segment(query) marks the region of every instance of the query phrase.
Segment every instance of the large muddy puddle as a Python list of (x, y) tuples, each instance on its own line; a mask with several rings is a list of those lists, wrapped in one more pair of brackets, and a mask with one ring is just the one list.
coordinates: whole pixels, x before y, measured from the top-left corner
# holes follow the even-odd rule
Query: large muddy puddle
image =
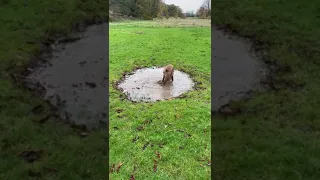
[(118, 88), (124, 93), (125, 93), (129, 100), (137, 102), (141, 101), (144, 102), (154, 102), (160, 100), (164, 100), (174, 98), (179, 96), (188, 91), (193, 89), (194, 83), (190, 77), (185, 73), (178, 70), (174, 70), (174, 80), (170, 81), (163, 85), (158, 82), (162, 80), (163, 68), (158, 68), (154, 67), (150, 68), (139, 69), (134, 72), (129, 74), (125, 76), (124, 80), (120, 84), (119, 82)]
[[(30, 73), (26, 78), (27, 86), (33, 89), (45, 89), (44, 98), (59, 109), (61, 118), (76, 124), (85, 125), (89, 128), (96, 127), (102, 123), (108, 123), (108, 109), (107, 105), (108, 97), (108, 41), (107, 37), (108, 29), (108, 24), (90, 26), (84, 33), (81, 33), (82, 38), (72, 43), (60, 43), (51, 45), (52, 54), (45, 54), (41, 57), (44, 61), (34, 68), (29, 68)], [(212, 109), (216, 111), (231, 100), (245, 96), (248, 91), (261, 88), (260, 83), (261, 76), (264, 74), (267, 68), (250, 50), (250, 44), (234, 36), (226, 35), (221, 31), (213, 29), (214, 33), (212, 39), (213, 57), (212, 61), (213, 65), (212, 74), (213, 78), (212, 85)], [(194, 83), (188, 75), (175, 69), (174, 81), (163, 86), (157, 82), (162, 79), (162, 68), (147, 68), (137, 70), (133, 73), (126, 76), (119, 86), (131, 101), (154, 101), (173, 98), (179, 96), (188, 91), (193, 89)]]
[[(45, 91), (44, 98), (50, 102), (50, 103), (59, 108), (60, 112), (61, 118), (79, 125), (85, 125), (89, 128), (95, 127), (102, 123), (107, 123), (108, 115), (108, 108), (107, 104), (108, 98), (108, 41), (107, 37), (108, 30), (107, 24), (102, 24), (88, 27), (85, 32), (80, 34), (81, 38), (73, 43), (60, 43), (52, 45), (51, 46), (53, 50), (51, 56), (43, 57), (47, 63), (42, 63), (34, 69), (31, 69), (31, 72), (27, 78), (27, 84), (32, 85), (37, 83), (44, 87)], [(34, 86), (30, 88), (39, 88)]]
[(212, 73), (212, 110), (216, 111), (222, 106), (226, 105), (232, 100), (242, 98), (247, 95), (249, 91), (261, 90), (262, 87), (259, 81), (266, 76), (267, 68), (265, 64), (255, 56), (254, 52), (251, 49), (252, 45), (248, 42), (235, 36), (230, 35), (223, 32), (213, 27), (212, 44), (212, 55), (213, 57), (212, 62), (213, 66)]

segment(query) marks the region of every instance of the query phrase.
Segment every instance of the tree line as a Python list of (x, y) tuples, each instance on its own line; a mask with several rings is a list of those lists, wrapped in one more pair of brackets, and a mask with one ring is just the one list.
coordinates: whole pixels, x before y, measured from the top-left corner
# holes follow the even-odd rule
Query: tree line
[[(163, 18), (176, 17), (185, 18), (186, 16), (193, 17), (198, 16), (196, 17), (205, 18), (209, 16), (211, 12), (210, 8), (211, 5), (210, 0), (205, 0), (204, 3), (197, 12), (198, 13), (183, 13), (182, 9), (180, 7), (173, 4), (167, 4), (162, 0), (109, 0), (109, 5), (110, 9), (118, 13), (128, 16), (150, 20), (154, 18)], [(207, 2), (209, 2), (209, 7), (207, 3)]]

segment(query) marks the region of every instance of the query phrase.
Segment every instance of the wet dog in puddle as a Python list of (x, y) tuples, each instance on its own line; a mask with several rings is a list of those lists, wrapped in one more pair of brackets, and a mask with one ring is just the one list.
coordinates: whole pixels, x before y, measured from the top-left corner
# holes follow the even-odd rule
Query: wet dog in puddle
[(173, 83), (174, 77), (173, 79), (174, 73), (174, 68), (172, 64), (170, 64), (164, 67), (163, 68), (163, 76), (162, 81), (160, 81), (158, 82), (162, 85), (165, 85), (167, 82), (171, 80)]
[(140, 101), (150, 102), (154, 102), (160, 100), (164, 100), (177, 97), (186, 92), (193, 89), (194, 83), (190, 77), (185, 73), (175, 69), (173, 65), (171, 64), (162, 67), (153, 67), (138, 69), (134, 72), (127, 75), (125, 77), (118, 85), (118, 89), (125, 93), (129, 100), (137, 102)]

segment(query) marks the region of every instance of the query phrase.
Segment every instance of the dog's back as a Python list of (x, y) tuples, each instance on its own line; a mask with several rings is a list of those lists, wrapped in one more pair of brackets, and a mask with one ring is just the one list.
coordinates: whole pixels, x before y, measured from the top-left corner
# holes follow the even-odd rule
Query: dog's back
[(164, 84), (169, 81), (172, 80), (173, 82), (174, 68), (172, 64), (168, 64), (170, 65), (165, 66), (163, 72), (163, 84)]

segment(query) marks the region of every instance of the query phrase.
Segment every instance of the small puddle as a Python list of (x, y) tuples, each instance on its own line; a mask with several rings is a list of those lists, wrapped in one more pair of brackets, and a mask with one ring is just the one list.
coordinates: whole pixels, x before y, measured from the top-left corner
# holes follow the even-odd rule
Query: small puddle
[[(101, 123), (107, 123), (108, 117), (107, 113), (108, 109), (107, 103), (108, 99), (108, 41), (107, 37), (108, 29), (107, 24), (101, 24), (88, 27), (80, 39), (72, 43), (62, 43), (54, 45), (50, 45), (53, 47), (52, 55), (47, 57), (42, 57), (46, 62), (39, 65), (34, 69), (33, 68), (27, 78), (27, 85), (38, 83), (45, 88), (45, 92), (44, 99), (49, 100), (50, 103), (59, 108), (62, 120), (63, 119), (79, 125), (84, 125), (88, 128), (96, 127)], [(29, 87), (36, 89), (37, 87)]]
[(228, 104), (229, 101), (241, 98), (245, 96), (251, 90), (261, 90), (262, 87), (260, 81), (265, 75), (267, 71), (266, 65), (260, 60), (255, 55), (251, 50), (251, 44), (246, 42), (242, 39), (236, 36), (233, 36), (225, 33), (220, 30), (213, 28), (212, 45), (212, 53), (213, 57), (212, 61), (213, 65), (212, 74), (213, 77), (212, 82), (212, 110), (216, 111), (224, 105)]
[(118, 88), (125, 94), (126, 94), (129, 100), (137, 102), (139, 101), (148, 102), (154, 102), (160, 100), (164, 100), (177, 97), (186, 92), (193, 89), (194, 83), (190, 77), (185, 73), (178, 70), (174, 70), (174, 80), (166, 83), (165, 85), (162, 85), (158, 82), (162, 80), (163, 68), (158, 68), (154, 67), (150, 68), (139, 69), (132, 73), (126, 75), (123, 81), (119, 83)]

